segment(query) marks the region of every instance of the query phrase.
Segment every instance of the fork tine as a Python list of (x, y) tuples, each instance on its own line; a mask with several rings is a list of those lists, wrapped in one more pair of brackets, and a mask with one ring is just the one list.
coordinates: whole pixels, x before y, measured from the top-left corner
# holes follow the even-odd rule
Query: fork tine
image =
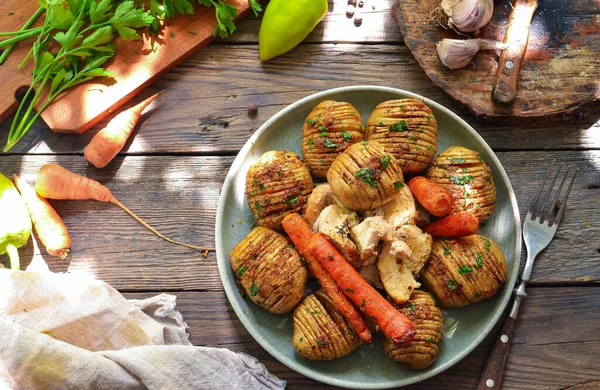
[(535, 219), (535, 206), (544, 187), (547, 179), (549, 176), (553, 166), (555, 162), (555, 160), (553, 160), (549, 168), (535, 197), (531, 205), (529, 210), (532, 214), (532, 220)]
[[(548, 212), (548, 216), (549, 216), (556, 210), (556, 206), (563, 187), (570, 172), (571, 172), (571, 168), (568, 168), (562, 179), (558, 189), (555, 195), (549, 210)], [(552, 223), (555, 218), (551, 218), (553, 219), (548, 218)]]
[(568, 196), (569, 196), (574, 180), (577, 175), (577, 171), (576, 170), (571, 180), (568, 188), (561, 203), (561, 206), (556, 217), (554, 222), (552, 223), (558, 225), (560, 222), (565, 210)]
[(561, 162), (556, 173), (553, 178), (542, 201), (542, 203), (538, 211), (538, 212), (541, 216), (541, 222), (543, 222), (542, 218), (543, 219), (546, 219), (547, 215), (551, 213), (553, 209), (550, 209), (548, 214), (544, 214), (544, 207), (549, 199), (550, 197), (556, 181), (563, 166), (563, 163)]

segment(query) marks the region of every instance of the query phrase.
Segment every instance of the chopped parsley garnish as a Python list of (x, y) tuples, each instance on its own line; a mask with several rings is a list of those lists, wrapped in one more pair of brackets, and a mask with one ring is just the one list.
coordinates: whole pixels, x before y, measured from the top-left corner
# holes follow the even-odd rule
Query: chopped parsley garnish
[(452, 253), (450, 249), (449, 248), (446, 243), (444, 243), (442, 244), (444, 251), (444, 255), (448, 255)]
[(381, 169), (384, 170), (388, 167), (391, 161), (391, 156), (387, 156), (385, 157), (381, 157), (380, 159)]
[(326, 147), (333, 148), (337, 148), (338, 146), (337, 144), (333, 142), (328, 138), (326, 138), (324, 142), (324, 144)]
[(245, 274), (248, 269), (248, 267), (244, 266), (240, 267), (237, 271), (237, 275), (241, 277), (242, 276)]
[(253, 281), (251, 286), (250, 291), (251, 296), (255, 296), (258, 295), (259, 291), (259, 287), (257, 286), (255, 281)]
[(463, 196), (465, 200), (465, 206), (469, 206), (472, 202), (470, 197), (466, 190), (463, 191)]
[(170, 35), (173, 39), (175, 37), (175, 33), (174, 32), (170, 32)]
[(491, 246), (491, 242), (488, 240), (486, 240), (484, 244), (485, 247), (487, 252), (489, 253), (490, 251)]
[(409, 136), (408, 139), (415, 142), (417, 141), (417, 137), (413, 136)]
[(324, 127), (325, 126), (318, 126), (318, 130), (321, 131), (326, 131)]
[(362, 299), (361, 306), (361, 310), (364, 310), (365, 306), (365, 299)]
[(306, 265), (307, 263), (306, 259), (303, 257), (302, 258), (301, 256), (300, 261), (302, 265)]
[(188, 30), (189, 33), (196, 36), (197, 34), (197, 32), (193, 30)]
[(426, 342), (431, 343), (435, 343), (434, 339), (430, 337), (427, 339), (426, 338)]
[(315, 311), (310, 312), (310, 314), (315, 315), (319, 315), (322, 313), (318, 310), (313, 310)]
[(458, 185), (464, 185), (468, 183), (473, 180), (473, 176), (471, 175), (466, 175), (464, 176), (450, 176), (450, 181)]
[(484, 161), (480, 155), (479, 156), (479, 153), (477, 158), (480, 162), (484, 162)]
[(314, 144), (314, 140), (311, 138), (309, 138), (307, 142), (308, 145), (312, 145)]
[(477, 299), (481, 297), (482, 295), (478, 293), (476, 293), (475, 295), (474, 293), (474, 298)]
[(389, 131), (394, 132), (400, 132), (405, 131), (409, 128), (404, 120), (401, 120), (389, 126)]
[(295, 197), (288, 198), (285, 202), (289, 204), (293, 204), (297, 202), (299, 197), (300, 196), (293, 196)]
[(350, 141), (352, 139), (352, 135), (351, 134), (344, 130), (341, 131), (342, 136), (345, 141)]
[(414, 311), (416, 310), (416, 308), (413, 303), (410, 303), (409, 306), (410, 309)]
[(396, 181), (395, 183), (394, 181), (394, 186), (396, 190), (399, 190), (404, 187), (404, 183), (403, 183), (400, 181)]
[(450, 279), (449, 281), (448, 279), (447, 285), (449, 289), (454, 290), (455, 290), (457, 285), (456, 286), (456, 281), (452, 279)]
[(299, 341), (302, 342), (304, 341), (304, 337), (300, 337)]
[(380, 122), (377, 124), (381, 126), (385, 124), (384, 123), (380, 121)]
[(262, 192), (263, 190), (264, 192), (265, 188), (263, 184), (259, 184), (259, 188)]
[(350, 288), (345, 288), (345, 291), (349, 293), (354, 293), (354, 290)]
[(465, 275), (471, 273), (473, 270), (473, 268), (469, 266), (463, 264), (458, 268), (458, 272), (463, 275)]
[(479, 251), (477, 254), (477, 266), (476, 264), (475, 268), (481, 268), (484, 264), (484, 262), (482, 254)]
[(261, 211), (263, 206), (262, 205), (261, 203), (257, 202), (256, 201), (255, 206), (257, 210), (258, 211), (260, 212)]
[(467, 168), (463, 168), (465, 167), (461, 168), (461, 170), (464, 174), (465, 173), (467, 172)]
[(366, 146), (367, 144), (368, 146), (368, 141), (364, 140), (360, 142), (362, 143), (362, 144)]
[(432, 144), (431, 146), (430, 144), (427, 148), (427, 150), (432, 150), (433, 148)]
[(361, 178), (365, 183), (369, 184), (372, 188), (377, 188), (377, 180), (375, 179), (376, 173), (374, 168), (360, 168), (356, 173), (355, 175), (357, 178)]
[(452, 158), (451, 161), (457, 163), (466, 163), (466, 159), (458, 157), (454, 157), (456, 158)]
[(318, 346), (321, 346), (323, 344), (322, 341), (318, 340), (316, 342)]
[(311, 126), (314, 126), (316, 124), (315, 120), (311, 119), (307, 119), (306, 123)]
[(327, 131), (321, 131), (323, 132), (319, 133), (319, 137), (326, 137), (327, 135)]

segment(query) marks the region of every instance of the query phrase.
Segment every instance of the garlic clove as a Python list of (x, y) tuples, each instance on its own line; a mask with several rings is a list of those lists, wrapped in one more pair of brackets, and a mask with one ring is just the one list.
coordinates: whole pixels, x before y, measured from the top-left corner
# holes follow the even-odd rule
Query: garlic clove
[(473, 58), (478, 51), (481, 50), (495, 49), (504, 50), (508, 48), (507, 44), (492, 40), (484, 39), (470, 39), (466, 40), (452, 39), (444, 39), (436, 44), (438, 55), (442, 64), (451, 69), (456, 69), (465, 67)]
[(443, 0), (440, 5), (441, 8), (448, 17), (448, 25), (462, 32), (475, 32), (487, 24), (490, 20), (492, 16), (494, 7), (493, 0)]

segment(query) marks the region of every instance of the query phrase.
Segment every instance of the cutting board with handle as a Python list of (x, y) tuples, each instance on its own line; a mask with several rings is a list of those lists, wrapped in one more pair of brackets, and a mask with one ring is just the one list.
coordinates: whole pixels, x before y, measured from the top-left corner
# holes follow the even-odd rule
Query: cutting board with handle
[[(63, 94), (40, 115), (54, 132), (67, 133), (82, 133), (89, 129), (158, 78), (183, 61), (196, 51), (216, 38), (212, 34), (216, 26), (215, 11), (206, 7), (196, 6), (194, 15), (182, 15), (166, 21), (158, 36), (143, 34), (140, 41), (129, 41), (117, 40), (117, 55), (104, 65), (114, 74), (109, 78), (98, 78), (75, 87)], [(30, 59), (24, 69), (18, 71), (18, 66), (31, 46), (31, 39), (17, 45), (4, 64), (0, 65), (0, 122), (9, 117), (19, 105), (15, 97), (17, 90), (30, 86), (33, 64)], [(1, 0), (0, 5), (0, 31), (18, 31), (37, 9), (38, 1), (8, 0)], [(238, 19), (242, 18), (250, 12), (249, 0), (230, 0), (229, 4), (234, 5), (238, 10)], [(37, 25), (42, 22), (43, 14), (39, 19)]]
[(460, 102), (464, 104), (479, 118), (501, 120), (506, 124), (548, 125), (555, 122), (572, 121), (600, 112), (600, 55), (600, 9), (598, 1), (584, 0), (539, 0), (530, 28), (529, 40), (521, 68), (516, 81), (516, 96), (507, 103), (500, 103), (492, 98), (500, 56), (494, 51), (480, 51), (468, 66), (462, 69), (450, 70), (440, 63), (435, 44), (443, 38), (464, 39), (469, 37), (491, 39), (504, 42), (509, 28), (508, 24), (515, 2), (511, 0), (495, 1), (493, 19), (476, 35), (461, 36), (451, 29), (443, 29), (432, 17), (432, 11), (441, 4), (439, 0), (397, 0), (393, 7), (393, 11), (408, 47), (431, 80)]

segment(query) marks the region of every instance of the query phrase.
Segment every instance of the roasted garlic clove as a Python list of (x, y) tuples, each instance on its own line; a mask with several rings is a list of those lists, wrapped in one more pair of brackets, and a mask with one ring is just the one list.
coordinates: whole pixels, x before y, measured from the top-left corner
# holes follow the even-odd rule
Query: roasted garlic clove
[(396, 344), (389, 338), (384, 336), (383, 341), (384, 349), (388, 356), (391, 360), (406, 365), (408, 368), (416, 370), (428, 367), (433, 362), (437, 355), (439, 350), (439, 345), (443, 332), (443, 318), (442, 313), (429, 293), (421, 290), (415, 290), (412, 294), (409, 302), (401, 306), (397, 306), (398, 310), (406, 315), (412, 320), (415, 327), (416, 333), (409, 343)]
[(327, 173), (327, 179), (336, 197), (349, 209), (362, 211), (375, 209), (391, 200), (404, 185), (402, 171), (397, 160), (376, 141), (364, 141), (351, 146), (338, 156)]
[(432, 253), (421, 277), (421, 281), (425, 288), (432, 293), (440, 304), (445, 307), (465, 306), (492, 297), (507, 279), (507, 266), (505, 258), (499, 247), (492, 240), (480, 235), (473, 235), (450, 240), (444, 239), (434, 239)]
[(305, 161), (310, 168), (314, 177), (324, 178), (334, 159), (349, 146), (363, 140), (364, 134), (360, 113), (349, 103), (328, 100), (320, 103), (310, 113), (303, 126), (302, 153)]
[(247, 173), (245, 190), (249, 205), (259, 225), (275, 229), (281, 229), (281, 222), (286, 215), (293, 212), (302, 214), (306, 207), (307, 200), (313, 188), (313, 183), (308, 168), (295, 153), (284, 151), (270, 151), (263, 154), (257, 162), (250, 167)]
[(467, 211), (473, 213), (481, 223), (492, 214), (495, 208), (496, 194), (496, 189), (490, 168), (485, 163), (479, 153), (460, 146), (453, 146), (440, 154), (434, 161), (428, 171), (427, 178), (447, 188), (453, 194), (454, 202), (452, 213)]
[(294, 348), (299, 355), (308, 360), (331, 360), (348, 355), (362, 343), (356, 333), (323, 290), (319, 290), (313, 294), (308, 295), (294, 310), (293, 321), (293, 336), (292, 340)]
[(367, 121), (365, 132), (367, 141), (376, 141), (380, 143), (397, 159), (404, 174), (415, 174), (425, 170), (435, 156), (437, 149), (437, 123), (430, 108), (420, 100), (414, 99), (400, 99), (379, 103)]
[(303, 296), (308, 276), (306, 268), (302, 263), (301, 257), (288, 240), (280, 234), (270, 229), (262, 227), (256, 227), (230, 252), (230, 259), (233, 271), (239, 278), (239, 283), (250, 300), (269, 311), (276, 314), (290, 312)]

